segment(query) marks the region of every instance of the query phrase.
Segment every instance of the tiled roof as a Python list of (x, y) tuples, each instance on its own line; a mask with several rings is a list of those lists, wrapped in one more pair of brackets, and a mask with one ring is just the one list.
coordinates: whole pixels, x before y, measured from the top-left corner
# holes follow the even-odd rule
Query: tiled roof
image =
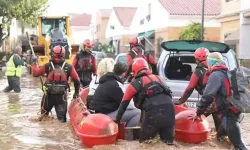
[(113, 9), (116, 15), (122, 26), (126, 27), (130, 27), (131, 24), (136, 12), (137, 8), (133, 7), (114, 7)]
[(112, 11), (112, 9), (101, 9), (99, 10), (102, 17), (110, 17), (110, 15)]
[[(159, 0), (159, 1), (168, 12), (171, 15), (201, 15), (202, 13), (202, 0)], [(207, 16), (212, 16), (219, 15), (220, 13), (220, 0), (205, 0), (205, 9), (204, 14)]]
[(93, 17), (89, 14), (83, 13), (85, 14), (81, 14), (72, 18), (71, 21), (71, 26), (89, 26), (91, 22), (91, 17)]

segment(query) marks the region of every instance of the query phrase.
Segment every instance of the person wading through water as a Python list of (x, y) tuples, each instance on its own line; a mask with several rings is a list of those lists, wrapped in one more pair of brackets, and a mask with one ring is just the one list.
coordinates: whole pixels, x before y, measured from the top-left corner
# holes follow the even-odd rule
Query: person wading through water
[(116, 121), (119, 127), (121, 119), (129, 104), (133, 97), (134, 104), (137, 108), (141, 110), (142, 114), (141, 115), (141, 122), (142, 122), (141, 126), (140, 137), (139, 142), (143, 142), (151, 139), (155, 137), (159, 132), (161, 140), (165, 143), (169, 145), (173, 145), (174, 139), (175, 114), (174, 105), (172, 101), (172, 93), (170, 89), (165, 84), (163, 79), (156, 75), (153, 75), (149, 69), (148, 64), (145, 59), (141, 58), (136, 58), (132, 65), (132, 71), (134, 75), (134, 78), (127, 88), (122, 99), (122, 101), (119, 107), (118, 112), (116, 117)]
[(37, 57), (33, 55), (33, 58), (32, 73), (34, 77), (38, 77), (43, 75), (46, 73), (47, 77), (46, 81), (43, 87), (44, 94), (42, 99), (41, 106), (41, 114), (44, 115), (48, 115), (52, 108), (55, 107), (55, 110), (57, 115), (57, 119), (62, 122), (66, 122), (67, 104), (67, 89), (69, 88), (68, 83), (69, 76), (73, 80), (75, 89), (75, 94), (74, 92), (73, 98), (75, 98), (79, 97), (80, 80), (73, 66), (65, 62), (65, 51), (64, 47), (60, 46), (55, 46), (52, 51), (52, 54), (51, 59), (49, 63), (47, 63), (40, 68), (38, 68), (37, 63)]
[(92, 47), (92, 43), (91, 45), (90, 40), (86, 39), (83, 44), (83, 48), (75, 57), (72, 64), (75, 68), (80, 78), (81, 87), (84, 87), (89, 86), (90, 83), (92, 79), (92, 73), (95, 77), (96, 73), (96, 60), (94, 56), (92, 54), (90, 50)]

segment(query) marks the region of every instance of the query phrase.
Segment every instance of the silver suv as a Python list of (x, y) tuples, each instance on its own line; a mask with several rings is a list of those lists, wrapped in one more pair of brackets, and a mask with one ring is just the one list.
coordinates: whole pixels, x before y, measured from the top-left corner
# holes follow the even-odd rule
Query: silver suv
[[(231, 50), (228, 45), (221, 43), (217, 42), (205, 41), (196, 41), (192, 40), (192, 41), (177, 40), (175, 41), (167, 41), (162, 43), (161, 46), (163, 49), (157, 64), (158, 74), (166, 80), (167, 84), (171, 89), (173, 93), (174, 98), (179, 99), (182, 95), (188, 85), (192, 73), (195, 69), (196, 65), (194, 55), (195, 50), (198, 48), (203, 47), (207, 48), (211, 52), (218, 52), (222, 53), (225, 62), (229, 69), (229, 70), (233, 70), (234, 68), (239, 67), (236, 57), (235, 51)], [(198, 93), (194, 90), (193, 94), (192, 94), (186, 103), (189, 107), (196, 108), (196, 104), (201, 97)]]

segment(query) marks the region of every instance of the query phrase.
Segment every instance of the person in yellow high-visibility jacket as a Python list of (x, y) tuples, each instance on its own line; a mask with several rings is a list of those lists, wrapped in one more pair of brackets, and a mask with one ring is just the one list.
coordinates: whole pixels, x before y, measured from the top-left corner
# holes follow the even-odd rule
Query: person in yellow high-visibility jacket
[(21, 58), (23, 56), (22, 53), (22, 48), (19, 46), (17, 46), (14, 51), (14, 53), (10, 58), (6, 65), (6, 71), (5, 75), (7, 76), (8, 82), (8, 86), (2, 91), (7, 92), (9, 92), (13, 90), (15, 91), (13, 92), (19, 93), (21, 92), (20, 83), (20, 78), (22, 75), (22, 66), (24, 66), (25, 62), (25, 57)]

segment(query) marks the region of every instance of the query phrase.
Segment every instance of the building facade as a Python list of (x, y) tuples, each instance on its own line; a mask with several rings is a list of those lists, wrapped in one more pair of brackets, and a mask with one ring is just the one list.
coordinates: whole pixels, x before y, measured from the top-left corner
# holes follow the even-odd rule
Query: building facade
[[(157, 59), (160, 54), (162, 49), (160, 45), (163, 41), (170, 40), (178, 40), (181, 32), (182, 28), (193, 22), (201, 22), (202, 4), (202, 0), (190, 0), (186, 1), (182, 0), (144, 0), (144, 3), (140, 5), (133, 21), (132, 25), (133, 33), (140, 33), (137, 35), (145, 37), (144, 38), (146, 50), (149, 50)], [(220, 24), (213, 17), (219, 15), (220, 11), (220, 3), (216, 0), (212, 0), (208, 1), (205, 1), (205, 25), (204, 23), (205, 29), (205, 39), (213, 41), (220, 41)], [(152, 44), (146, 44), (150, 42)]]

